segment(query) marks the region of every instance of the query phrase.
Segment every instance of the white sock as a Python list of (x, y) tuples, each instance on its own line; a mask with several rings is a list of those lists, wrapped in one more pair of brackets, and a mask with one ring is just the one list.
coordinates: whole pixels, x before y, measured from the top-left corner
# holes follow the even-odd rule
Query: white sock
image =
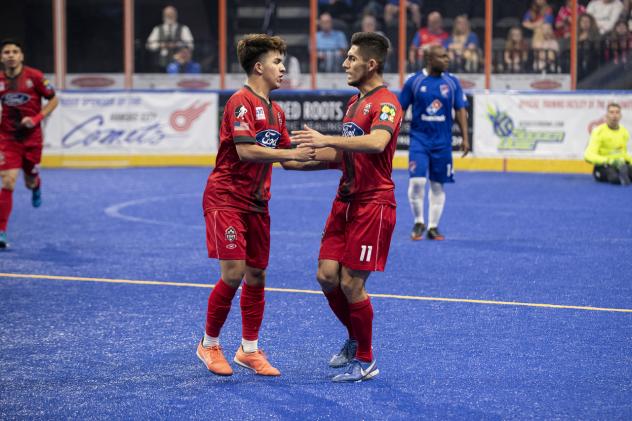
[(432, 181), (430, 182), (429, 201), (429, 223), (428, 228), (437, 228), (442, 214), (445, 202), (445, 192), (442, 185), (444, 184)]
[(248, 353), (252, 353), (257, 351), (258, 349), (258, 340), (247, 340), (242, 338), (242, 347), (244, 352)]
[(202, 346), (206, 348), (214, 346), (219, 346), (219, 337), (212, 337), (208, 335), (205, 332), (203, 341)]
[(415, 223), (424, 223), (424, 198), (426, 181), (427, 181), (425, 177), (414, 177), (409, 179), (408, 196)]

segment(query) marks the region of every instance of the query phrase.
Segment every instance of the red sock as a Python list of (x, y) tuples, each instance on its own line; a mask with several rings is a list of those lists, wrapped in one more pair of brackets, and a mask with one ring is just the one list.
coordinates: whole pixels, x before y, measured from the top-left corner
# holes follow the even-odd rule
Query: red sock
[(10, 214), (12, 209), (12, 203), (13, 191), (4, 188), (0, 190), (0, 231), (6, 231)]
[(323, 292), (328, 301), (329, 305), (333, 312), (342, 324), (347, 328), (349, 337), (351, 339), (355, 339), (355, 337), (350, 319), (349, 305), (346, 297), (339, 286), (329, 292)]
[(231, 307), (232, 300), (237, 290), (233, 288), (220, 279), (215, 286), (209, 296), (205, 331), (207, 335), (214, 337), (218, 337), (222, 327), (225, 322)]
[(242, 319), (242, 338), (248, 340), (257, 340), (259, 331), (263, 318), (265, 303), (265, 292), (264, 287), (249, 286), (243, 282), (240, 300)]
[(373, 310), (369, 297), (365, 300), (360, 302), (349, 304), (350, 316), (351, 323), (358, 342), (358, 346), (356, 354), (356, 358), (362, 361), (369, 362), (373, 360), (372, 347), (372, 332)]

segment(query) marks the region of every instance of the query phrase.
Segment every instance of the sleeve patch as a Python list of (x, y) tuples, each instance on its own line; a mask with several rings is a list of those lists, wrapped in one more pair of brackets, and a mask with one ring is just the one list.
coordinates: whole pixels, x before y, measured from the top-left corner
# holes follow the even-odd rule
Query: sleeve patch
[(234, 114), (235, 118), (240, 119), (244, 119), (245, 116), (248, 110), (247, 109), (245, 106), (240, 104), (235, 109)]
[(394, 123), (394, 121), (396, 113), (396, 108), (393, 104), (387, 103), (383, 103), (381, 104), (380, 105), (380, 111), (379, 120), (382, 121), (388, 121), (392, 123)]

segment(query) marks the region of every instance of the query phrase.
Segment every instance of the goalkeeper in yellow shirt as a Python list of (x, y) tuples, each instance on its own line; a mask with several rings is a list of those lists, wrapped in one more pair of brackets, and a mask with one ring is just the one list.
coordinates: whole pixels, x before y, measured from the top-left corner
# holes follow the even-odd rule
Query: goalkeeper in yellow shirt
[(628, 154), (627, 144), (630, 136), (628, 131), (624, 126), (620, 124), (621, 116), (621, 108), (619, 104), (611, 103), (607, 107), (606, 122), (596, 127), (592, 130), (589, 144), (584, 153), (584, 159), (588, 162), (594, 165), (593, 175), (597, 181), (617, 184), (630, 185), (632, 176), (632, 155)]

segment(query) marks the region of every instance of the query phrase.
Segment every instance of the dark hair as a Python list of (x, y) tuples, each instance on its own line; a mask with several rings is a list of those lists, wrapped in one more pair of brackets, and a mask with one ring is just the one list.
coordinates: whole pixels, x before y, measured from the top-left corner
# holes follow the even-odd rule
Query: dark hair
[(14, 39), (5, 39), (0, 42), (0, 51), (3, 50), (6, 45), (15, 45), (23, 52), (24, 49), (23, 48), (22, 44), (18, 41)]
[(360, 54), (364, 60), (374, 59), (378, 64), (377, 70), (378, 74), (382, 74), (390, 46), (389, 40), (384, 36), (374, 32), (357, 32), (352, 35), (351, 41), (351, 45), (355, 45), (358, 47)]
[(610, 102), (609, 104), (608, 102), (607, 109), (610, 109), (611, 107), (618, 108), (620, 111), (621, 109), (621, 108), (620, 104), (619, 104), (615, 102)]
[(238, 42), (237, 49), (238, 58), (241, 65), (245, 72), (249, 75), (251, 74), (257, 61), (259, 61), (262, 55), (270, 51), (277, 51), (283, 55), (285, 55), (287, 48), (285, 41), (279, 37), (265, 34), (250, 34), (245, 36)]

